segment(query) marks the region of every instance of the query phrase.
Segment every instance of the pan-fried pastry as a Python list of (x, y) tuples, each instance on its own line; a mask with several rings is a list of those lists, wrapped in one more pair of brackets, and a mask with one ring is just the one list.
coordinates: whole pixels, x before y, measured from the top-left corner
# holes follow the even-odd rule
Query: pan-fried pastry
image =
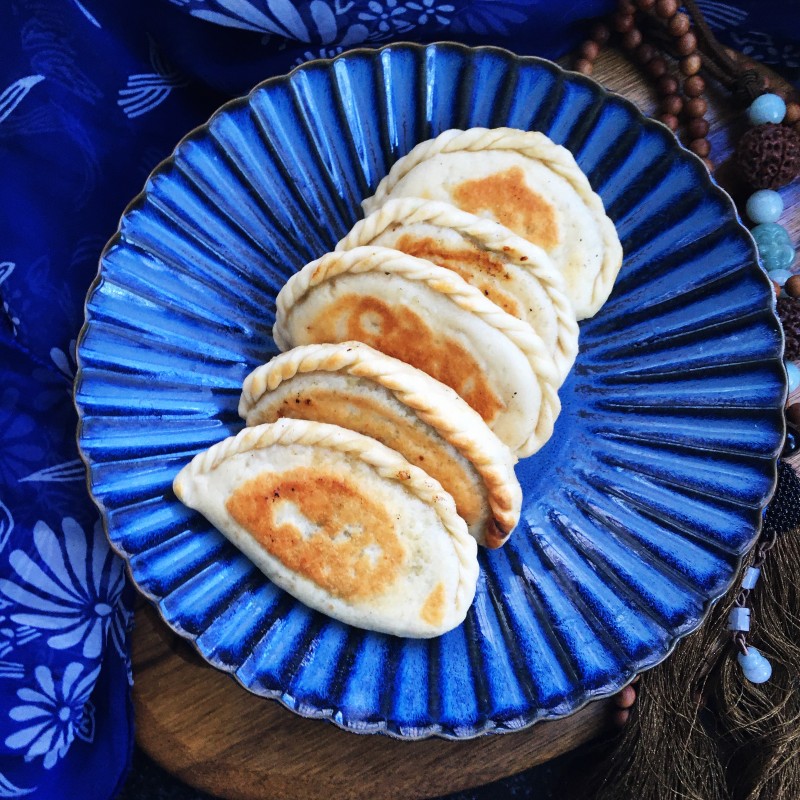
[(307, 605), (351, 625), (408, 637), (433, 637), (461, 624), (473, 599), (478, 572), (476, 544), (456, 512), (454, 501), (435, 480), (388, 448), (363, 435), (332, 425), (284, 418), (276, 423), (247, 428), (195, 457), (174, 479), (174, 492), (184, 504), (199, 511), (276, 584)]
[(562, 383), (569, 372), (577, 355), (579, 330), (572, 304), (565, 294), (564, 278), (547, 254), (539, 247), (516, 235), (498, 223), (461, 210), (450, 204), (411, 197), (403, 197), (388, 200), (364, 220), (359, 221), (345, 238), (338, 243), (336, 250), (346, 250), (366, 244), (393, 248), (452, 270), (507, 312), (529, 323), (553, 355)]
[(563, 272), (569, 296), (579, 320), (595, 315), (609, 295), (622, 262), (622, 250), (614, 225), (606, 215), (602, 201), (592, 188), (570, 152), (540, 133), (507, 128), (488, 129), (474, 128), (466, 131), (448, 130), (434, 139), (421, 143), (395, 163), (372, 197), (362, 202), (365, 213), (371, 214), (391, 197), (411, 196), (448, 202), (466, 211), (495, 220), (522, 237), (543, 248)]
[(477, 412), (504, 443), (518, 456), (531, 455), (548, 440), (561, 405), (557, 394), (558, 374), (552, 357), (531, 326), (505, 312), (452, 271), (388, 248), (360, 247), (348, 251), (330, 253), (309, 264), (291, 277), (279, 294), (273, 336), (282, 351), (298, 345), (327, 342), (362, 341), (425, 372), (454, 389)]
[(359, 342), (297, 346), (254, 370), (244, 381), (238, 412), (250, 426), (277, 421), (283, 417), (336, 424), (371, 437), (394, 450), (436, 479), (455, 500), (457, 510), (480, 545), (497, 548), (504, 542), (519, 520), (522, 493), (514, 472), (514, 459), (507, 447), (492, 433), (479, 415), (450, 388), (417, 369)]

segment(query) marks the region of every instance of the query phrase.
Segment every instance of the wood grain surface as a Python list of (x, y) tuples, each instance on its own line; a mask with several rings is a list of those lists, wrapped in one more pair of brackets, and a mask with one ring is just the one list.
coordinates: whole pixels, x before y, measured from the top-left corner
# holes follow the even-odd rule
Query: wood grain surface
[[(189, 645), (169, 630), (153, 609), (143, 602), (137, 613), (133, 642), (134, 698), (138, 745), (162, 766), (188, 784), (228, 800), (387, 800), (431, 797), (497, 780), (563, 754), (609, 730), (613, 701), (594, 702), (565, 720), (540, 724), (516, 733), (458, 742), (435, 739), (404, 743), (384, 736), (359, 736), (341, 731), (330, 723), (300, 718), (273, 701), (258, 698), (240, 687), (231, 677), (206, 665)], [(746, 188), (738, 184), (729, 161), (733, 146), (747, 125), (740, 113), (732, 111), (725, 95), (709, 92), (712, 159), (719, 167), (715, 176), (739, 203), (746, 197)], [(636, 68), (614, 51), (605, 51), (596, 62), (594, 78), (606, 86), (634, 101), (648, 116), (656, 110), (657, 99)], [(782, 221), (796, 242), (800, 234), (800, 215), (787, 211)], [(796, 185), (782, 191), (787, 209), (800, 205), (800, 189)]]

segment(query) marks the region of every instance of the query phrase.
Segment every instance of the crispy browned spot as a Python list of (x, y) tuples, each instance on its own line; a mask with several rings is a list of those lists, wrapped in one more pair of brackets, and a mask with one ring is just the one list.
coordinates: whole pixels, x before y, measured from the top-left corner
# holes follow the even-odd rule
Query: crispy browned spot
[(433, 626), (440, 625), (444, 617), (445, 591), (444, 584), (440, 581), (429, 595), (425, 601), (420, 612), (420, 618), (427, 623)]
[(464, 181), (454, 188), (452, 195), (458, 207), (477, 215), (482, 211), (489, 211), (498, 222), (528, 240), (547, 250), (558, 245), (560, 237), (554, 209), (546, 200), (531, 190), (525, 182), (525, 176), (521, 167), (514, 166), (505, 171), (493, 174), (481, 179)]
[[(231, 495), (225, 505), (231, 516), (257, 540), (265, 550), (294, 572), (312, 581), (332, 595), (348, 600), (364, 599), (381, 593), (398, 578), (405, 558), (405, 550), (395, 530), (390, 514), (347, 479), (308, 468), (296, 468), (279, 474), (263, 473), (241, 485)], [(306, 519), (298, 526), (293, 521), (299, 514)]]
[(394, 248), (413, 256), (425, 259), (439, 266), (449, 269), (480, 290), (491, 300), (507, 312), (522, 319), (522, 308), (512, 293), (504, 291), (502, 282), (511, 280), (505, 265), (490, 254), (476, 247), (450, 248), (430, 237), (418, 238), (406, 232), (393, 244)]
[(454, 389), (487, 422), (493, 421), (504, 406), (492, 389), (488, 380), (469, 351), (448, 337), (445, 331), (434, 331), (416, 314), (406, 308), (390, 305), (378, 298), (347, 293), (324, 308), (324, 312), (308, 326), (309, 341), (320, 342), (360, 341), (422, 370)]
[(459, 513), (470, 526), (479, 520), (482, 507), (481, 497), (475, 490), (469, 475), (452, 458), (437, 436), (428, 435), (399, 415), (392, 413), (392, 408), (369, 397), (346, 395), (322, 388), (311, 388), (291, 394), (271, 409), (264, 408), (258, 422), (273, 422), (282, 417), (330, 423), (370, 436), (403, 455), (410, 463), (421, 466), (453, 496)]

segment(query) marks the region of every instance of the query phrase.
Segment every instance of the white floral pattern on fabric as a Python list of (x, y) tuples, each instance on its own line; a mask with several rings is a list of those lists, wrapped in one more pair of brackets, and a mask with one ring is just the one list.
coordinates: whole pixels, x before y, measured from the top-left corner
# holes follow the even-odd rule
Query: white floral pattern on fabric
[(65, 668), (62, 680), (58, 683), (47, 666), (38, 666), (34, 673), (38, 689), (22, 688), (17, 691), (17, 698), (25, 702), (10, 709), (9, 718), (24, 725), (5, 738), (5, 745), (11, 749), (25, 750), (25, 762), (42, 756), (44, 769), (51, 769), (67, 752), (77, 730), (81, 728), (86, 712), (85, 707), (100, 671), (100, 666), (84, 674), (84, 666), (78, 662), (72, 662)]
[(7, 119), (28, 93), (33, 87), (45, 79), (44, 75), (36, 74), (19, 79), (7, 87), (0, 95), (0, 123)]
[(37, 787), (27, 788), (22, 788), (17, 786), (0, 772), (0, 798), (9, 798), (22, 797), (30, 794), (36, 791)]
[(0, 593), (17, 605), (9, 615), (11, 621), (42, 630), (55, 631), (47, 639), (48, 646), (58, 650), (81, 647), (83, 658), (94, 659), (101, 656), (111, 619), (124, 585), (123, 563), (111, 551), (99, 522), (95, 525), (92, 533), (88, 536), (72, 518), (62, 520), (63, 536), (59, 537), (43, 522), (37, 522), (33, 532), (37, 561), (22, 550), (14, 550), (9, 557), (10, 564), (17, 575), (17, 580), (0, 579)]
[(128, 76), (126, 88), (120, 90), (117, 105), (121, 107), (128, 118), (132, 119), (140, 116), (150, 111), (165, 101), (174, 89), (186, 86), (189, 82), (185, 77), (165, 63), (158, 52), (155, 44), (151, 39), (150, 44), (150, 59), (154, 72), (150, 73), (141, 73)]

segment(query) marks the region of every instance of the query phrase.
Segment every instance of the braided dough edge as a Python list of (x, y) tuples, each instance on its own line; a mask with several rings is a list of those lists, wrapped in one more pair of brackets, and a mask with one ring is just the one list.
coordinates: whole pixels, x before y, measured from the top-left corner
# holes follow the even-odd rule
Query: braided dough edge
[(514, 472), (514, 459), (509, 448), (499, 440), (482, 419), (458, 394), (424, 372), (360, 342), (300, 345), (279, 355), (250, 373), (245, 380), (239, 406), (239, 414), (243, 419), (255, 407), (263, 396), (299, 373), (318, 372), (345, 372), (351, 375), (371, 380), (389, 390), (398, 401), (415, 412), (419, 419), (431, 427), (471, 463), (487, 488), (489, 504), (494, 519), (488, 520), (484, 534), (486, 547), (496, 548), (503, 544), (519, 521), (522, 493)]
[(591, 211), (599, 226), (604, 244), (604, 257), (592, 290), (590, 310), (583, 318), (593, 316), (609, 296), (622, 263), (622, 248), (614, 225), (606, 214), (602, 199), (593, 191), (587, 178), (568, 149), (553, 142), (550, 138), (538, 131), (527, 131), (511, 128), (472, 128), (465, 131), (456, 129), (445, 131), (435, 138), (419, 143), (405, 156), (399, 159), (380, 182), (373, 196), (364, 200), (361, 204), (365, 214), (370, 214), (385, 202), (397, 183), (416, 166), (435, 155), (462, 151), (475, 152), (490, 150), (511, 150), (542, 163), (569, 183)]
[(412, 281), (424, 282), (434, 291), (446, 296), (461, 308), (480, 317), (484, 322), (502, 333), (522, 351), (530, 365), (541, 391), (540, 413), (531, 434), (515, 453), (521, 457), (531, 455), (544, 445), (552, 433), (561, 406), (557, 391), (560, 384), (555, 361), (531, 326), (504, 311), (451, 270), (433, 265), (429, 262), (389, 248), (363, 246), (347, 251), (331, 252), (308, 264), (290, 278), (278, 294), (276, 301), (277, 309), (273, 337), (281, 350), (290, 350), (290, 342), (285, 330), (285, 321), (294, 306), (315, 286), (343, 274), (360, 274), (370, 272), (390, 273)]
[(498, 255), (509, 265), (520, 269), (533, 276), (543, 288), (555, 310), (558, 331), (554, 358), (563, 384), (578, 354), (579, 329), (572, 304), (565, 292), (565, 279), (547, 253), (540, 247), (519, 236), (495, 221), (475, 215), (444, 202), (412, 197), (390, 198), (368, 217), (356, 223), (348, 234), (335, 246), (335, 251), (343, 251), (370, 244), (391, 226), (397, 223), (409, 224), (426, 223), (449, 229), (479, 242), (485, 249)]

